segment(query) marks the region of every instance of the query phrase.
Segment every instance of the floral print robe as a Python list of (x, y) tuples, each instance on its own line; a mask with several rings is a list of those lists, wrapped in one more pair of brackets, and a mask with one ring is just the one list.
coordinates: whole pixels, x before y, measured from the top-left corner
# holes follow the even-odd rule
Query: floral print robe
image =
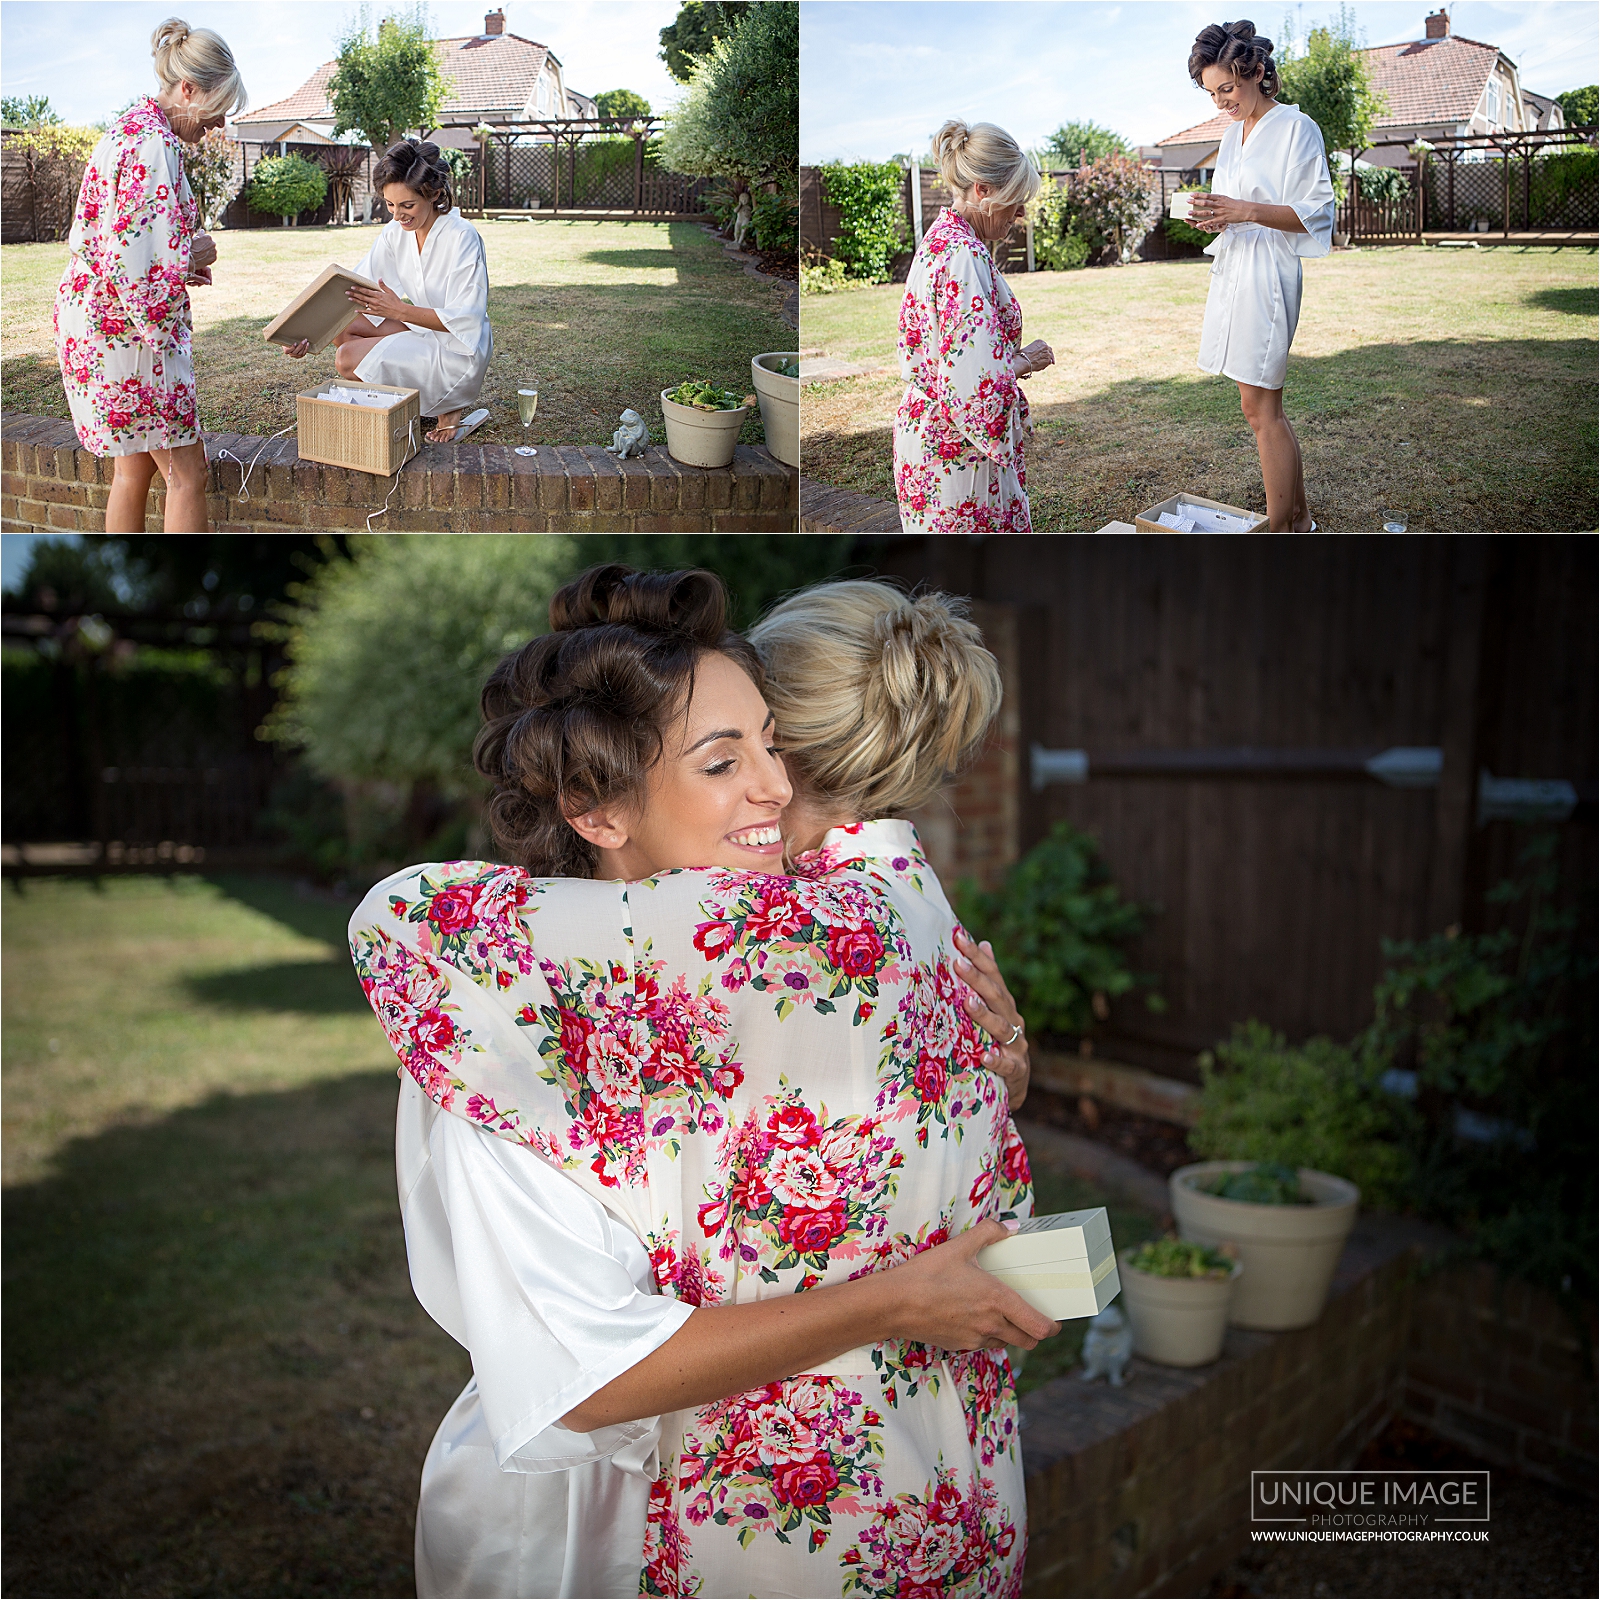
[(1021, 346), (1022, 312), (984, 243), (964, 220), (946, 208), (926, 233), (910, 270), (900, 312), (899, 350), (902, 376), (908, 384), (893, 429), (895, 483), (903, 530), (937, 533), (1031, 532), (1023, 451), (1029, 407), (1011, 363)]
[(199, 436), (191, 347), (192, 325), (186, 282), (199, 211), (183, 169), (180, 142), (156, 100), (142, 96), (100, 139), (85, 171), (69, 237), (69, 257), (54, 303), (55, 340), (68, 404), (80, 441), (97, 456), (118, 456), (191, 445)]
[[(1033, 1206), (1027, 1160), (998, 1077), (980, 1066), (986, 1039), (965, 1014), (952, 964), (955, 920), (908, 823), (888, 821), (835, 829), (795, 878), (716, 870), (671, 873), (637, 883), (534, 879), (518, 869), (465, 861), (408, 869), (374, 888), (351, 921), (357, 972), (402, 1065), (438, 1106), (533, 1150), (629, 1221), (648, 1250), (662, 1291), (696, 1305), (761, 1300), (853, 1278), (900, 1262), (986, 1217), (1027, 1215)], [(1019, 1592), (1025, 1547), (1025, 1507), (1014, 1389), (1003, 1353), (947, 1354), (899, 1340), (850, 1352), (806, 1374), (661, 1420), (660, 1472), (651, 1489), (639, 1592), (650, 1595), (1007, 1595)]]

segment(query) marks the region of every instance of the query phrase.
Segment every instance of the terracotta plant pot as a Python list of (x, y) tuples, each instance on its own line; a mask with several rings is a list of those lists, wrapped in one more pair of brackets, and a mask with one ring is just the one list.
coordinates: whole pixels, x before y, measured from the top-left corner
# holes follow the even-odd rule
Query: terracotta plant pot
[(1224, 1172), (1244, 1170), (1257, 1164), (1249, 1161), (1213, 1161), (1184, 1166), (1168, 1177), (1172, 1212), (1182, 1238), (1210, 1245), (1234, 1244), (1243, 1270), (1233, 1298), (1228, 1321), (1239, 1327), (1280, 1331), (1308, 1326), (1320, 1319), (1331, 1277), (1359, 1207), (1359, 1189), (1347, 1180), (1311, 1169), (1299, 1169), (1300, 1186), (1314, 1201), (1308, 1205), (1271, 1205), (1238, 1201), (1202, 1192), (1194, 1184)]
[(798, 361), (798, 352), (770, 352), (752, 357), (753, 386), (759, 400), (767, 447), (777, 459), (793, 467), (799, 468), (799, 379), (785, 376), (773, 369), (783, 361)]
[(707, 412), (668, 399), (670, 391), (660, 393), (669, 455), (682, 464), (711, 468), (726, 467), (732, 463), (739, 433), (751, 408), (746, 406), (727, 411)]
[(1129, 1264), (1134, 1249), (1122, 1251), (1119, 1265), (1122, 1288), (1122, 1303), (1132, 1325), (1135, 1352), (1146, 1359), (1173, 1367), (1196, 1367), (1216, 1361), (1221, 1353), (1231, 1304), (1243, 1267), (1236, 1261), (1228, 1277), (1174, 1277), (1140, 1271)]

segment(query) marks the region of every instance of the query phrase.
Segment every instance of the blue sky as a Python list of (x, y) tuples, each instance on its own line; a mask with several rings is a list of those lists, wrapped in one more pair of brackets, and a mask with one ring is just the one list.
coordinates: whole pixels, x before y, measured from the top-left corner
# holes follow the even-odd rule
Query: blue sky
[[(938, 125), (949, 116), (1000, 123), (1026, 147), (1035, 147), (1065, 120), (1093, 120), (1116, 130), (1134, 144), (1151, 143), (1206, 118), (1210, 104), (1188, 79), (1185, 64), (1193, 36), (1207, 23), (1249, 15), (1261, 33), (1280, 41), (1283, 19), (1291, 16), (1302, 33), (1337, 12), (1337, 1), (1257, 0), (1224, 8), (1185, 0), (950, 0), (802, 0), (801, 161), (883, 160), (901, 152), (925, 152)], [(1548, 95), (1596, 81), (1600, 49), (1600, 8), (1591, 0), (1535, 0), (1522, 4), (1446, 0), (1454, 33), (1502, 48), (1517, 63), (1524, 87)], [(1423, 37), (1424, 19), (1442, 0), (1356, 0), (1351, 8), (1366, 45), (1377, 46)]]
[[(4, 0), (0, 5), (0, 85), (7, 96), (45, 94), (68, 123), (91, 123), (107, 117), (132, 96), (152, 91), (155, 80), (148, 47), (151, 33), (167, 17), (178, 14), (192, 26), (213, 28), (231, 44), (253, 106), (265, 106), (289, 94), (337, 51), (336, 40), (359, 7), (322, 0), (36, 0)], [(611, 88), (632, 88), (661, 110), (681, 92), (659, 59), (659, 31), (677, 15), (677, 0), (436, 0), (427, 9), (436, 38), (480, 33), (486, 12), (503, 5), (507, 31), (547, 44), (561, 61), (568, 87), (592, 95)]]
[(36, 534), (0, 534), (0, 584), (8, 588), (19, 582), (27, 568), (33, 546), (42, 540), (48, 540), (54, 537), (60, 542), (76, 543), (78, 535), (53, 536)]

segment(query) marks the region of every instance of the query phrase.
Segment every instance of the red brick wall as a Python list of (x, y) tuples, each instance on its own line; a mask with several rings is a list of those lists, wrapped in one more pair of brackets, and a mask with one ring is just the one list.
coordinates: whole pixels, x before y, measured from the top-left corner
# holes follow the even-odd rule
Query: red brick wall
[(1597, 1469), (1596, 1390), (1593, 1369), (1583, 1347), (1595, 1348), (1592, 1323), (1586, 1339), (1552, 1295), (1515, 1279), (1502, 1279), (1487, 1265), (1471, 1263), (1426, 1276), (1416, 1285), (1404, 1400), (1404, 1414), (1484, 1459), (1581, 1492), (1594, 1493)]
[[(662, 447), (651, 447), (643, 459), (620, 462), (598, 447), (541, 447), (537, 457), (518, 457), (508, 446), (429, 445), (393, 479), (300, 460), (295, 442), (213, 434), (205, 437), (210, 469), (208, 514), (216, 532), (284, 529), (360, 529), (389, 497), (388, 514), (373, 518), (373, 531), (559, 532), (582, 531), (794, 531), (798, 518), (798, 474), (758, 447), (740, 446), (729, 469), (690, 468), (673, 461)], [(0, 525), (7, 531), (102, 531), (114, 464), (81, 448), (69, 422), (18, 415), (5, 417), (0, 434)], [(158, 475), (146, 509), (147, 526), (159, 527), (165, 498)], [(247, 464), (255, 460), (246, 501), (238, 498), (245, 468), (218, 455), (224, 448)]]

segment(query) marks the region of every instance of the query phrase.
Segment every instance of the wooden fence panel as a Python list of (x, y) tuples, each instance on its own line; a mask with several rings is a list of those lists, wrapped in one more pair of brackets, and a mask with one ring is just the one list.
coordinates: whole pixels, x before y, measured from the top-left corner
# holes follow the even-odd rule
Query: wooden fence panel
[[(1446, 781), (1436, 788), (1393, 789), (1364, 778), (1102, 778), (1030, 792), (1023, 761), (1020, 842), (1025, 850), (1061, 818), (1098, 835), (1122, 890), (1155, 909), (1133, 964), (1155, 975), (1170, 1008), (1160, 1018), (1129, 1002), (1115, 1007), (1108, 1053), (1192, 1077), (1195, 1054), (1252, 1016), (1301, 1039), (1320, 1032), (1347, 1039), (1370, 1018), (1371, 987), (1381, 971), (1380, 939), (1425, 936), (1452, 921), (1485, 924), (1484, 889), (1505, 875), (1525, 830), (1504, 822), (1478, 828), (1473, 810), (1480, 767), (1502, 776), (1569, 779), (1592, 792), (1596, 767), (1595, 549), (1592, 540), (1534, 539), (1257, 539), (1086, 538), (905, 541), (884, 567), (1034, 616), (1019, 742), (1101, 754), (1239, 746), (1376, 751), (1393, 746), (1442, 746)], [(1594, 883), (1594, 827), (1573, 824), (1561, 830), (1570, 882)]]

